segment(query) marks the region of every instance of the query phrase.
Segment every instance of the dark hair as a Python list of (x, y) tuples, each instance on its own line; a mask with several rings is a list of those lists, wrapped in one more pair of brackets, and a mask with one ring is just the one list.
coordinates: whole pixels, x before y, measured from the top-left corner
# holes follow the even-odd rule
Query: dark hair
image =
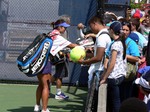
[[(51, 22), (50, 25), (54, 28), (52, 29), (57, 29), (59, 27), (57, 25), (58, 25), (65, 22), (63, 19), (60, 19), (55, 22)], [(54, 27), (56, 26), (57, 26), (58, 27)]]
[(140, 19), (138, 18), (131, 18), (130, 21), (132, 25), (136, 26), (136, 30), (138, 30), (140, 25)]
[(150, 66), (150, 55), (149, 51), (150, 51), (149, 47), (150, 41), (150, 31), (148, 37), (148, 42), (146, 55), (146, 65), (149, 66)]
[(126, 25), (129, 29), (131, 33), (131, 23), (127, 21), (124, 21), (120, 23), (123, 25), (121, 26), (125, 26)]
[(147, 46), (144, 46), (142, 50), (143, 55), (145, 55), (147, 51)]
[(123, 101), (120, 107), (119, 112), (148, 112), (148, 110), (147, 106), (144, 102), (137, 98), (131, 97)]
[(89, 21), (88, 24), (96, 22), (102, 25), (104, 25), (104, 21), (103, 23), (102, 19), (99, 19), (101, 18), (97, 16), (93, 16)]
[(125, 35), (122, 31), (119, 35), (119, 38), (116, 40), (114, 41), (121, 41), (123, 46), (123, 61), (126, 57), (126, 48), (125, 39)]

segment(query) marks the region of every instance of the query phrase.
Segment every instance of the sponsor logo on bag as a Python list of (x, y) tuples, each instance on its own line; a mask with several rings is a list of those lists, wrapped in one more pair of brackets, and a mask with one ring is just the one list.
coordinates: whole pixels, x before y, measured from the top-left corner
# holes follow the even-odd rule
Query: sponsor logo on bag
[(33, 66), (31, 70), (32, 70), (32, 74), (35, 74), (37, 69), (40, 67), (43, 61), (43, 60), (46, 56), (46, 54), (50, 46), (50, 42), (46, 42), (45, 44), (44, 42), (44, 46), (42, 52), (42, 53), (36, 64)]
[(23, 61), (25, 61), (32, 53), (34, 49), (33, 47), (30, 51), (29, 49), (29, 52), (23, 57)]
[(23, 61), (24, 61), (29, 58), (38, 46), (40, 44), (35, 45), (31, 50), (30, 48), (29, 52), (23, 57)]

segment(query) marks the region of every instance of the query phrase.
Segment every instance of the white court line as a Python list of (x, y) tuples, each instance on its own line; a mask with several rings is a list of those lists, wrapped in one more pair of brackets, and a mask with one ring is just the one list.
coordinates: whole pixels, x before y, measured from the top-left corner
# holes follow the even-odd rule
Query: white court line
[(0, 85), (5, 85), (9, 86), (7, 85), (13, 86), (17, 86), (15, 85), (20, 86), (39, 86), (37, 85), (36, 85), (32, 84), (34, 85), (30, 84), (14, 84), (4, 83), (0, 83)]

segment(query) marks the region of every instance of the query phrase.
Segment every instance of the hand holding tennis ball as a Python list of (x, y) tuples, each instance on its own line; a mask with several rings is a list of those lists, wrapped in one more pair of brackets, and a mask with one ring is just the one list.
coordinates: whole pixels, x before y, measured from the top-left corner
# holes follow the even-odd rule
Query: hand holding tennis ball
[(85, 58), (86, 54), (86, 52), (84, 48), (85, 47), (79, 46), (77, 46), (73, 48), (70, 53), (70, 57), (73, 62), (78, 62), (78, 60), (82, 59), (80, 58)]

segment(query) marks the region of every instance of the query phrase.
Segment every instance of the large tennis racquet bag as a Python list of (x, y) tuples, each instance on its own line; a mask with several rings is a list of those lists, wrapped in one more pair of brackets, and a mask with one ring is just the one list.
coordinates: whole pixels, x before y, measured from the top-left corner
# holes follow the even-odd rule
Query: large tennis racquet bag
[(18, 56), (17, 61), (18, 66), (19, 70), (25, 74), (29, 77), (35, 76), (40, 73), (46, 64), (48, 60), (49, 55), (51, 47), (52, 47), (52, 41), (51, 37), (50, 37), (45, 34), (40, 34), (42, 35), (38, 35), (28, 47)]

